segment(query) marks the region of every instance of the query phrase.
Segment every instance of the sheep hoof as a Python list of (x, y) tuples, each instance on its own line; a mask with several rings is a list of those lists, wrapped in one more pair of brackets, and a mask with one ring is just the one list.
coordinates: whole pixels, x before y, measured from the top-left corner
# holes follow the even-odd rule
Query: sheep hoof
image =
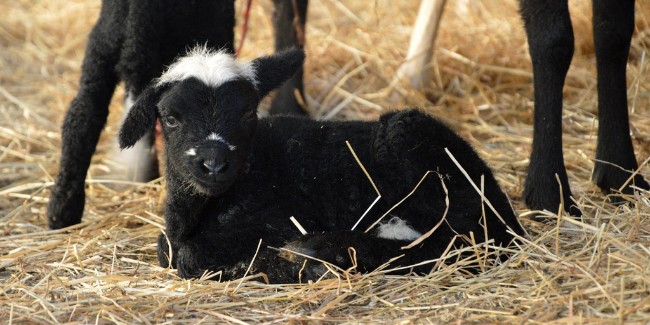
[[(536, 173), (530, 172), (526, 181), (523, 196), (527, 206), (533, 210), (547, 210), (557, 214), (560, 203), (560, 188), (557, 180), (554, 175), (551, 177), (537, 177)], [(564, 204), (564, 210), (571, 215), (578, 218), (582, 215), (581, 211), (573, 200), (573, 196), (571, 192), (567, 177), (560, 177), (562, 188), (562, 197)], [(537, 221), (544, 221), (550, 220), (540, 215), (532, 217)], [(552, 175), (549, 173), (544, 173), (541, 175)]]
[(193, 253), (200, 251), (199, 249), (192, 247), (194, 245), (188, 244), (184, 244), (178, 249), (177, 254), (174, 258), (176, 262), (176, 267), (178, 272), (178, 276), (184, 279), (199, 278), (208, 270), (210, 269), (205, 262), (205, 258), (201, 258), (201, 256), (196, 256), (198, 255)]
[[(623, 195), (634, 195), (634, 189), (630, 186), (633, 185), (641, 189), (650, 190), (650, 186), (643, 176), (639, 174), (635, 175), (633, 179), (628, 182), (628, 180), (631, 175), (630, 173), (610, 164), (605, 164), (596, 162), (592, 178), (593, 182), (602, 190), (604, 194), (609, 195), (609, 199), (613, 204), (630, 202), (624, 198)], [(627, 185), (622, 190), (620, 195), (618, 191), (627, 181)]]
[(341, 237), (331, 234), (307, 235), (302, 237), (296, 241), (290, 243), (283, 247), (284, 249), (279, 256), (293, 263), (303, 263), (305, 259), (316, 259), (331, 263), (343, 268), (352, 267), (352, 262), (348, 253), (347, 246), (342, 243), (344, 242)]
[(165, 235), (161, 233), (158, 238), (157, 250), (158, 258), (161, 267), (166, 268), (170, 266), (170, 258), (175, 259), (171, 263), (172, 266), (175, 266), (176, 262), (176, 256), (173, 255), (178, 254), (174, 252), (171, 253), (172, 256), (168, 256), (170, 255), (169, 247), (167, 239)]
[(313, 257), (317, 252), (316, 250), (304, 247), (301, 247), (301, 243), (297, 242), (292, 242), (283, 247), (284, 250), (280, 251), (279, 256), (288, 261), (294, 263), (303, 263), (307, 255), (308, 256)]
[(50, 229), (59, 229), (80, 223), (83, 213), (84, 208), (85, 194), (83, 184), (78, 190), (77, 187), (69, 186), (58, 180), (56, 185), (53, 187), (47, 210), (47, 218)]

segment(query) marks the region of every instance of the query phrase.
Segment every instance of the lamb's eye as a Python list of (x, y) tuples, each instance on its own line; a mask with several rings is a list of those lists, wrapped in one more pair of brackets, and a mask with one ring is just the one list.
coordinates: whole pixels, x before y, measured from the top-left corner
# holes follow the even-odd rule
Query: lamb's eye
[(250, 120), (255, 117), (256, 117), (256, 111), (250, 111), (243, 115), (242, 120), (247, 121), (245, 120)]
[(179, 123), (175, 118), (171, 116), (166, 116), (168, 117), (164, 117), (163, 120), (166, 125), (167, 126), (173, 128), (173, 127), (177, 127), (179, 124)]

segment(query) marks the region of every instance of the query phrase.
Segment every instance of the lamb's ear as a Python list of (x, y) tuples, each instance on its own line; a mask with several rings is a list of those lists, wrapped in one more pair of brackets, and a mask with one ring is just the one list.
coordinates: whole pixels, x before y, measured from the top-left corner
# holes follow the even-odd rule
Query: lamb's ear
[(256, 72), (257, 87), (260, 97), (264, 97), (271, 91), (279, 87), (284, 82), (293, 76), (299, 70), (303, 63), (305, 58), (305, 54), (303, 50), (293, 48), (276, 53), (272, 55), (261, 57), (254, 60), (252, 62)]
[(158, 112), (156, 106), (161, 94), (164, 92), (163, 87), (157, 87), (154, 85), (150, 85), (139, 95), (136, 101), (129, 111), (121, 126), (118, 137), (119, 141), (120, 149), (130, 148), (149, 131), (155, 126)]

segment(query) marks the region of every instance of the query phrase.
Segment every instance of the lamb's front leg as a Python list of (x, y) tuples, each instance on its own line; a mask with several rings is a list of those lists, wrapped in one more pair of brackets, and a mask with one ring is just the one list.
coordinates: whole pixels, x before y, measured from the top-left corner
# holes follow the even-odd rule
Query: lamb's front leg
[[(167, 183), (168, 181), (169, 189), (164, 213), (166, 225), (165, 234), (161, 233), (159, 236), (157, 249), (159, 262), (162, 267), (169, 267), (170, 258), (173, 267), (177, 266), (179, 248), (195, 234), (200, 226), (204, 205), (210, 200), (207, 196), (197, 193), (185, 193), (191, 191), (179, 176), (177, 170), (168, 166)], [(168, 245), (171, 244), (171, 251)]]
[[(348, 247), (354, 247), (358, 261), (357, 271), (366, 272), (372, 271), (392, 258), (404, 254), (398, 249), (409, 242), (382, 239), (372, 235), (348, 231), (304, 236), (287, 244), (286, 240), (277, 238), (278, 234), (268, 234), (263, 228), (249, 225), (242, 227), (234, 227), (229, 231), (218, 233), (202, 233), (185, 242), (173, 243), (172, 254), (173, 258), (172, 266), (178, 270), (179, 277), (187, 279), (200, 277), (207, 272), (222, 272), (220, 278), (226, 280), (240, 278), (249, 270), (249, 274), (265, 273), (271, 283), (296, 283), (300, 281), (316, 280), (327, 272), (328, 268), (319, 261), (305, 257), (305, 255), (331, 263), (342, 269), (350, 269), (354, 264), (348, 252)], [(162, 267), (168, 267), (170, 250), (165, 237), (162, 233), (158, 243), (158, 257)], [(261, 237), (262, 243), (257, 250)], [(284, 248), (277, 252), (278, 247)]]
[[(417, 263), (437, 258), (441, 256), (450, 243), (452, 237), (440, 236), (432, 236), (426, 239), (424, 243), (409, 249), (402, 249), (402, 247), (409, 245), (414, 239), (397, 239), (379, 238), (376, 234), (353, 231), (336, 231), (338, 232), (305, 235), (283, 247), (285, 249), (282, 256), (288, 260), (302, 264), (305, 255), (331, 263), (344, 270), (350, 269), (356, 264), (356, 272), (371, 272), (396, 257), (404, 255), (392, 263), (389, 268), (413, 265)], [(309, 262), (303, 270), (302, 279), (312, 279), (321, 275), (326, 270), (321, 263), (308, 259)], [(414, 270), (418, 272), (427, 272), (432, 267), (426, 265)], [(458, 248), (461, 240), (457, 238), (455, 243)], [(405, 269), (401, 272), (407, 273), (410, 269)]]
[(176, 268), (177, 266), (177, 259), (176, 259), (178, 252), (178, 242), (176, 245), (172, 244), (171, 247), (172, 249), (170, 251), (170, 246), (171, 242), (169, 238), (165, 233), (161, 233), (158, 238), (157, 245), (157, 250), (158, 260), (161, 267), (165, 268), (170, 267), (170, 261), (171, 263), (171, 267)]
[[(261, 225), (239, 224), (241, 225), (227, 225), (220, 229), (204, 228), (184, 241), (172, 242), (172, 266), (178, 270), (178, 275), (182, 278), (200, 278), (205, 272), (222, 272), (221, 279), (233, 279), (242, 277), (251, 265), (250, 274), (263, 272), (267, 274), (271, 282), (276, 283), (297, 281), (297, 274), (302, 266), (280, 258), (277, 251), (269, 247), (279, 247), (285, 243), (288, 238), (284, 238), (274, 230)], [(161, 266), (168, 267), (168, 256), (170, 250), (165, 237), (162, 233), (158, 243), (158, 255)], [(258, 255), (253, 262), (256, 251)]]

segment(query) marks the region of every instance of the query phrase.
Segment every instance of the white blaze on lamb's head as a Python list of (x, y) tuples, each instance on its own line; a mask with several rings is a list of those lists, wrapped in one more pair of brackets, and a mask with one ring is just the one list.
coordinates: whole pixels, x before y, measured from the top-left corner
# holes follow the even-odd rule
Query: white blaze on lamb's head
[(214, 51), (201, 46), (188, 52), (186, 56), (178, 58), (163, 74), (144, 90), (128, 114), (120, 131), (120, 144), (122, 148), (131, 147), (154, 126), (157, 118), (161, 121), (167, 159), (167, 166), (181, 171), (189, 184), (202, 193), (218, 194), (228, 189), (245, 168), (257, 125), (257, 106), (262, 98), (289, 78), (299, 69), (304, 59), (304, 53), (300, 50), (291, 50), (260, 58), (244, 63), (235, 61), (234, 56), (223, 51)]
[(156, 88), (166, 84), (185, 80), (189, 78), (196, 78), (208, 86), (216, 88), (227, 82), (240, 78), (247, 80), (257, 87), (257, 82), (255, 72), (255, 68), (251, 62), (237, 62), (232, 54), (230, 54), (223, 50), (215, 51), (203, 46), (197, 46), (186, 55), (178, 59), (171, 65), (167, 69), (160, 78), (156, 79)]

